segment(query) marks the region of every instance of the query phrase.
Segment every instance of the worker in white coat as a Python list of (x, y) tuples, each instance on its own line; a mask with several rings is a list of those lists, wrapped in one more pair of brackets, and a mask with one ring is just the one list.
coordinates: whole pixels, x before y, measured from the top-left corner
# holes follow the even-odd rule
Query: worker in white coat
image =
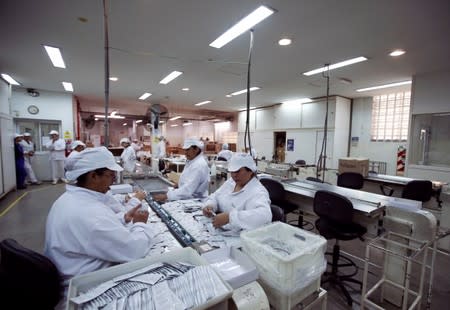
[(132, 261), (146, 256), (152, 244), (156, 231), (152, 226), (146, 224), (149, 215), (148, 211), (141, 211), (139, 205), (125, 213), (115, 213), (107, 203), (110, 199), (105, 196), (114, 180), (116, 171), (122, 171), (121, 167), (116, 163), (112, 154), (104, 146), (96, 148), (89, 148), (68, 159), (66, 165), (66, 177), (75, 185), (67, 185), (66, 190), (54, 203), (47, 217), (44, 254), (52, 260), (67, 284), (69, 279), (75, 276), (108, 267), (114, 264)]
[(235, 231), (254, 229), (271, 222), (272, 216), (270, 205), (271, 203), (268, 192), (256, 177), (256, 165), (251, 155), (243, 153), (235, 153), (229, 162), (228, 169), (231, 174), (231, 178), (226, 181), (219, 189), (208, 197), (204, 204), (203, 213), (209, 217), (213, 217), (213, 226)]
[(76, 154), (82, 151), (86, 148), (86, 146), (83, 142), (79, 140), (75, 140), (71, 145), (71, 152), (68, 157), (69, 158), (70, 158)]
[(157, 145), (157, 150), (156, 155), (155, 153), (156, 158), (162, 159), (166, 157), (166, 144), (165, 140), (163, 136), (160, 136), (159, 139), (159, 141)]
[(52, 184), (56, 185), (59, 179), (67, 184), (67, 180), (64, 177), (64, 171), (65, 153), (66, 145), (64, 140), (59, 138), (59, 134), (55, 129), (49, 132), (50, 137), (50, 141), (47, 142), (45, 146), (50, 153), (49, 159), (51, 163), (52, 177), (53, 181)]
[(223, 143), (222, 145), (222, 149), (217, 155), (217, 159), (220, 160), (225, 161), (229, 161), (231, 158), (233, 154), (233, 153), (230, 149), (229, 151), (229, 146), (227, 143)]
[(121, 145), (124, 149), (121, 155), (122, 167), (123, 165), (124, 170), (131, 173), (135, 170), (136, 160), (136, 155), (135, 151), (131, 145), (130, 140), (127, 138), (123, 138), (119, 141)]
[(173, 200), (200, 198), (205, 198), (208, 196), (209, 178), (209, 167), (202, 153), (203, 149), (203, 143), (199, 140), (195, 138), (189, 138), (184, 141), (183, 147), (187, 160), (187, 161), (176, 188), (170, 190), (166, 193), (153, 195), (153, 198), (158, 201)]
[(23, 139), (20, 143), (22, 146), (24, 154), (24, 160), (25, 158), (24, 165), (27, 175), (27, 181), (29, 184), (38, 185), (42, 183), (38, 180), (37, 179), (33, 170), (32, 165), (32, 160), (35, 152), (35, 148), (34, 144), (31, 139), (31, 134), (27, 132), (23, 133)]

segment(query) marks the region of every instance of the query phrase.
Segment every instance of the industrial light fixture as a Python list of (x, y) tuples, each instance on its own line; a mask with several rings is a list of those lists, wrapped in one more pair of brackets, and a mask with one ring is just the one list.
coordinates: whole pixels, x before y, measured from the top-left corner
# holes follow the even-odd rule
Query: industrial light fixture
[[(247, 93), (247, 89), (242, 89), (244, 90), (237, 91), (230, 94), (232, 96), (236, 96), (242, 94)], [(248, 90), (250, 90), (250, 92), (261, 89), (258, 87), (252, 87)]]
[(171, 118), (168, 120), (173, 121), (181, 118), (181, 116), (176, 116)]
[(406, 51), (401, 49), (397, 49), (388, 54), (391, 56), (394, 57), (400, 56), (406, 53)]
[(188, 126), (192, 125), (192, 122), (186, 121), (185, 122), (184, 121), (182, 125), (184, 126)]
[(189, 91), (191, 89), (187, 88), (182, 88), (182, 91)]
[(278, 43), (281, 46), (286, 46), (291, 44), (292, 42), (292, 40), (288, 38), (283, 38), (279, 40)]
[(1, 75), (3, 79), (7, 81), (9, 84), (14, 85), (20, 85), (20, 83), (13, 79), (10, 75), (2, 73)]
[(184, 72), (177, 71), (173, 71), (159, 82), (161, 84), (167, 84), (182, 74)]
[(138, 98), (140, 100), (144, 100), (151, 96), (152, 94), (147, 92), (143, 94)]
[(195, 104), (195, 106), (199, 106), (204, 105), (212, 102), (209, 100), (207, 101), (203, 101)]
[(144, 120), (136, 120), (136, 124), (140, 123)]
[(303, 73), (303, 75), (309, 76), (327, 71), (350, 65), (364, 61), (369, 60), (365, 57), (361, 56), (354, 58), (350, 59), (340, 62), (319, 68), (306, 72)]
[(171, 127), (177, 127), (179, 125), (177, 124), (172, 124)]
[(127, 123), (123, 123), (123, 126), (127, 126)]
[(72, 83), (68, 82), (62, 82), (62, 84), (65, 90), (71, 92), (73, 92), (74, 91)]
[(54, 67), (62, 68), (66, 68), (62, 55), (59, 48), (43, 45)]
[(410, 81), (405, 81), (393, 83), (382, 85), (365, 88), (355, 90), (358, 92), (361, 92), (373, 90), (387, 88), (399, 86), (411, 84), (413, 82), (409, 80)]
[(159, 124), (163, 124), (165, 122), (161, 120), (160, 122), (159, 120)]
[(231, 94), (227, 94), (226, 96), (227, 98), (231, 98), (233, 96)]
[(246, 31), (250, 29), (255, 25), (274, 13), (274, 10), (270, 9), (265, 6), (260, 6), (255, 10), (251, 13), (242, 19), (236, 24), (224, 33), (211, 43), (210, 42), (209, 46), (217, 48), (221, 48), (222, 47)]
[(300, 98), (298, 99), (294, 99), (281, 102), (284, 104), (300, 104), (305, 103), (312, 102), (312, 99), (308, 98)]
[(118, 77), (109, 77), (109, 80), (113, 81), (115, 81), (113, 82), (118, 81)]

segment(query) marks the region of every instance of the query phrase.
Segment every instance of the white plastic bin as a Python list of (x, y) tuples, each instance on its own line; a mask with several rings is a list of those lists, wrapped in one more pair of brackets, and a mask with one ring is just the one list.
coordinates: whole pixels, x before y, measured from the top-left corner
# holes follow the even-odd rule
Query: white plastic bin
[[(83, 292), (104, 282), (112, 279), (116, 277), (145, 267), (158, 262), (165, 262), (169, 263), (182, 262), (188, 263), (194, 265), (207, 265), (207, 261), (191, 248), (181, 248), (157, 256), (149, 257), (115, 266), (75, 277), (70, 280), (67, 301), (67, 310), (73, 310), (78, 308), (74, 303), (70, 301), (70, 298), (77, 296), (80, 291)], [(211, 307), (214, 309), (228, 309), (228, 299), (232, 296), (233, 290), (228, 283), (222, 280), (224, 285), (228, 288), (227, 292), (210, 300), (206, 303), (194, 309), (206, 309)]]
[(295, 227), (281, 222), (276, 222), (251, 231), (241, 232), (241, 242), (245, 253), (253, 259), (260, 274), (260, 278), (264, 284), (276, 289), (283, 294), (288, 295), (305, 287), (317, 280), (326, 269), (326, 261), (324, 255), (327, 243), (325, 238), (321, 236)]

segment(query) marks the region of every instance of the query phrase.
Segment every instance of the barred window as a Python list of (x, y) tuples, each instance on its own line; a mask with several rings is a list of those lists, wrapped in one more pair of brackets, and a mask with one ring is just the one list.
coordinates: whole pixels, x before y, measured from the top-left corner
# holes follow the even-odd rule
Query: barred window
[(408, 126), (410, 106), (410, 102), (411, 92), (400, 92), (398, 93), (376, 96), (373, 97), (372, 112), (371, 135), (371, 141), (406, 141), (408, 137)]

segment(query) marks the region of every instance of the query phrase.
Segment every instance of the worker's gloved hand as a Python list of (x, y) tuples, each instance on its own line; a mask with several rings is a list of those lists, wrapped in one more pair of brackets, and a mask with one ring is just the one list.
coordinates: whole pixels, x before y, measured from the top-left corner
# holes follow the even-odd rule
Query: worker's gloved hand
[(214, 211), (213, 212), (213, 207), (209, 206), (207, 206), (202, 209), (203, 213), (206, 217), (212, 217), (216, 215)]
[(221, 213), (217, 215), (216, 215), (213, 220), (213, 226), (216, 228), (221, 227), (229, 223), (229, 214), (227, 213)]
[(133, 221), (133, 223), (140, 222), (146, 223), (148, 219), (149, 215), (148, 211), (145, 211), (141, 210), (141, 204), (138, 205), (127, 212), (124, 216), (125, 222), (128, 223), (131, 221)]
[(142, 191), (135, 191), (137, 192), (133, 193), (133, 197), (137, 198), (137, 199), (141, 200), (145, 199), (147, 195), (146, 192)]
[(156, 194), (152, 195), (153, 199), (156, 201), (162, 202), (167, 200), (167, 194), (163, 194), (165, 193), (161, 194)]

